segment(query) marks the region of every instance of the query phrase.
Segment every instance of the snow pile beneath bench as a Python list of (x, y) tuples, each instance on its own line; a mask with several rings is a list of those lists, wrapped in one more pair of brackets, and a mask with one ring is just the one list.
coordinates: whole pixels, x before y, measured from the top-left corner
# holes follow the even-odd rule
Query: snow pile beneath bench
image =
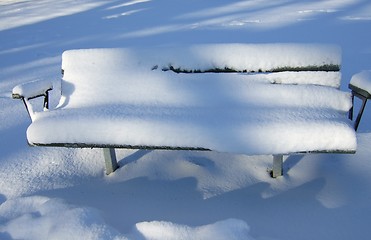
[(115, 239), (119, 240), (140, 239), (164, 240), (177, 239), (181, 240), (204, 239), (254, 239), (249, 234), (250, 228), (244, 221), (235, 219), (229, 219), (206, 225), (195, 227), (186, 226), (164, 221), (142, 222), (136, 224), (133, 228), (132, 232), (126, 237), (113, 228), (107, 225), (100, 213), (95, 209), (87, 207), (77, 207), (55, 198), (51, 199), (46, 197), (38, 196), (32, 196), (9, 200), (0, 206), (0, 215), (5, 223), (2, 227), (2, 232), (8, 232), (12, 237), (12, 239)]
[[(92, 49), (64, 52), (63, 59), (64, 78), (62, 84), (62, 98), (56, 110), (38, 113), (27, 132), (28, 141), (33, 145), (68, 144), (82, 144), (98, 146), (155, 146), (198, 148), (203, 148), (220, 151), (250, 154), (272, 154), (314, 151), (354, 151), (356, 147), (355, 133), (345, 116), (351, 105), (350, 95), (332, 87), (313, 85), (288, 85), (271, 83), (281, 82), (288, 76), (288, 81), (295, 83), (295, 72), (276, 73), (272, 76), (263, 74), (227, 73), (178, 74), (171, 71), (160, 71), (166, 65), (153, 60), (165, 55), (147, 55), (128, 49)], [(212, 66), (218, 68), (229, 65), (218, 61), (233, 59), (232, 55), (237, 54), (238, 45), (234, 45), (230, 54), (226, 53), (215, 62), (209, 62)], [(318, 52), (308, 51), (303, 57), (309, 61), (314, 53), (312, 64), (321, 61)], [(213, 55), (214, 46), (204, 48), (203, 56)], [(196, 69), (205, 59), (194, 62), (188, 62), (186, 56), (183, 64), (192, 63)], [(281, 58), (277, 47), (276, 57), (283, 61), (282, 66), (286, 65), (290, 58)], [(263, 57), (258, 62), (266, 64), (265, 69), (279, 66), (269, 66), (269, 61)], [(339, 75), (334, 74), (330, 86), (338, 84)], [(322, 72), (310, 72), (320, 82)], [(261, 56), (265, 56), (264, 48), (260, 51)], [(266, 51), (271, 51), (270, 45), (266, 45)], [(328, 85), (326, 81), (321, 85)]]

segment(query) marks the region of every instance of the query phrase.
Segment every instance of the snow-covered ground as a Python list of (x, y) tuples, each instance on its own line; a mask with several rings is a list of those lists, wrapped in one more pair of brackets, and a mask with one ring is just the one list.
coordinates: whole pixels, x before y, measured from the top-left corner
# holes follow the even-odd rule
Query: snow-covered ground
[[(17, 84), (40, 79), (50, 79), (56, 83), (60, 76), (61, 53), (66, 49), (100, 47), (143, 47), (195, 43), (219, 43), (230, 42), (263, 43), (274, 42), (325, 43), (338, 44), (342, 49), (342, 90), (346, 91), (352, 75), (371, 68), (371, 2), (364, 0), (309, 0), (305, 1), (279, 0), (231, 1), (129, 0), (44, 0), (32, 1), (2, 0), (0, 4), (0, 207), (0, 239), (226, 239), (369, 239), (371, 218), (371, 163), (371, 111), (368, 107), (359, 128), (357, 153), (353, 155), (321, 154), (289, 156), (284, 163), (285, 173), (283, 177), (271, 179), (267, 171), (272, 165), (271, 156), (250, 156), (211, 152), (118, 150), (120, 168), (109, 176), (105, 175), (101, 149), (32, 148), (27, 145), (25, 133), (30, 121), (22, 103), (10, 99), (10, 91)], [(51, 99), (53, 107), (59, 102), (55, 92)]]

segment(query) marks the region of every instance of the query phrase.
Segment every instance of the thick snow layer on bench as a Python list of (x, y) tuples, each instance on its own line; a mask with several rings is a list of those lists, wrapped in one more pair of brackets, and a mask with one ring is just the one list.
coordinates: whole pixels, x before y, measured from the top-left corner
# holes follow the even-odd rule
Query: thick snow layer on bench
[(371, 94), (371, 70), (366, 70), (364, 71), (363, 71), (354, 75), (353, 76), (350, 82), (350, 84), (366, 91)]
[[(82, 70), (89, 66), (103, 69), (116, 70), (138, 68), (147, 71), (150, 69), (155, 69), (159, 71), (173, 67), (174, 69), (206, 71), (212, 69), (232, 69), (236, 71), (257, 72), (262, 72), (288, 68), (306, 68), (328, 66), (335, 66), (340, 67), (341, 63), (341, 51), (339, 47), (333, 45), (301, 44), (207, 44), (190, 46), (147, 49), (99, 49), (71, 50), (63, 53), (62, 69), (73, 72)], [(340, 86), (340, 80), (339, 73), (318, 72), (313, 75), (315, 79), (312, 84), (335, 86)], [(292, 83), (305, 84), (308, 78), (298, 77), (298, 74), (291, 73), (290, 79), (286, 83)], [(280, 83), (285, 83), (285, 76), (282, 75)]]
[(195, 69), (205, 70), (215, 68), (223, 69), (226, 68), (242, 71), (270, 71), (276, 69), (291, 67), (299, 68), (328, 65), (340, 66), (341, 62), (341, 52), (340, 48), (334, 45), (304, 44), (210, 44), (204, 45), (194, 45), (190, 47), (162, 49), (161, 54), (156, 54), (157, 50), (154, 50), (150, 59), (162, 63), (166, 69), (169, 64), (175, 68), (186, 69), (190, 70)]
[(28, 140), (32, 143), (44, 144), (53, 143), (74, 143), (118, 145), (190, 147), (200, 147), (220, 151), (250, 154), (272, 154), (324, 150), (355, 150), (356, 146), (354, 132), (347, 121), (343, 121), (344, 117), (341, 113), (325, 109), (317, 110), (309, 108), (287, 107), (279, 107), (275, 106), (268, 108), (242, 106), (236, 107), (227, 106), (216, 108), (191, 107), (153, 106), (118, 105), (114, 108), (102, 105), (95, 107), (79, 109), (80, 108), (66, 109), (39, 114), (39, 119), (30, 126), (27, 132)]
[[(171, 71), (162, 71), (158, 61), (153, 61), (154, 56), (143, 57), (128, 49), (67, 51), (63, 56), (64, 77), (62, 83), (62, 97), (56, 110), (36, 114), (34, 121), (27, 130), (28, 141), (32, 144), (64, 144), (156, 146), (203, 148), (220, 151), (250, 154), (274, 154), (313, 151), (354, 151), (356, 147), (355, 132), (345, 115), (351, 106), (350, 94), (328, 86), (293, 84), (271, 84), (280, 82), (296, 83), (312, 75), (315, 83), (319, 85), (324, 73), (310, 72), (304, 77), (295, 72), (289, 72), (268, 74), (226, 73), (177, 74)], [(340, 75), (330, 73), (332, 79), (336, 79), (331, 85), (336, 85)]]

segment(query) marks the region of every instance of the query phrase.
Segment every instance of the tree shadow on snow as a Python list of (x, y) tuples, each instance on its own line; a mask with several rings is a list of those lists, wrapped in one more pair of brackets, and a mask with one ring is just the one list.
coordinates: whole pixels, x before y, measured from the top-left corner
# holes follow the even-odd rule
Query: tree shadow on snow
[[(129, 233), (136, 223), (147, 221), (165, 221), (192, 226), (204, 225), (231, 218), (244, 220), (251, 228), (251, 233), (256, 235), (273, 236), (283, 239), (297, 239), (298, 235), (302, 239), (309, 239), (313, 237), (312, 231), (316, 232), (319, 239), (335, 239), (340, 236), (346, 236), (351, 237), (353, 233), (349, 233), (345, 226), (351, 222), (360, 222), (348, 213), (349, 209), (345, 208), (339, 209), (329, 209), (323, 206), (317, 199), (318, 193), (322, 190), (326, 183), (325, 179), (316, 179), (268, 198), (263, 198), (263, 192), (271, 186), (268, 182), (262, 182), (243, 188), (231, 191), (211, 198), (205, 199), (197, 188), (197, 180), (193, 178), (184, 178), (177, 180), (152, 180), (142, 177), (133, 179), (118, 183), (109, 183), (100, 182), (70, 188), (46, 191), (38, 194), (54, 198), (62, 198), (71, 204), (83, 207), (92, 207), (98, 209), (107, 223), (122, 233)], [(344, 219), (335, 221), (333, 219)]]

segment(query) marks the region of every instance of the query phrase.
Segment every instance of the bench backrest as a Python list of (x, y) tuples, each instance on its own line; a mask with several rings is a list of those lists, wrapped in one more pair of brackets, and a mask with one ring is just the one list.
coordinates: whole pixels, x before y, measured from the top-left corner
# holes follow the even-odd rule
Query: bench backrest
[[(121, 102), (134, 103), (140, 102), (144, 103), (159, 102), (169, 103), (179, 101), (179, 96), (172, 90), (176, 87), (171, 86), (169, 79), (186, 79), (178, 81), (198, 81), (196, 77), (192, 77), (188, 75), (200, 75), (187, 73), (203, 73), (218, 72), (218, 79), (225, 81), (230, 81), (243, 79), (253, 82), (291, 84), (308, 84), (321, 85), (338, 88), (341, 80), (340, 70), (341, 60), (341, 52), (338, 46), (314, 44), (208, 44), (177, 47), (166, 47), (147, 49), (124, 48), (118, 49), (90, 49), (70, 50), (63, 53), (62, 60), (62, 71), (64, 75), (62, 81), (62, 98), (59, 107), (67, 107), (88, 106), (92, 104), (109, 104)], [(220, 77), (227, 73), (229, 77)], [(184, 73), (181, 78), (179, 73)]]

